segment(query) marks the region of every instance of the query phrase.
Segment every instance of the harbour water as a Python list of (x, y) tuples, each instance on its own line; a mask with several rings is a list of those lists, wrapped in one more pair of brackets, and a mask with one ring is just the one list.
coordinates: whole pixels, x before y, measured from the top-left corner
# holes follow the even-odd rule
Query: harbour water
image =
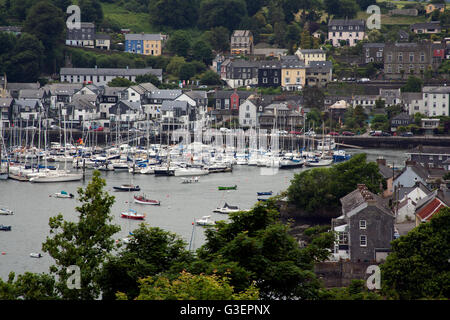
[[(258, 167), (234, 165), (233, 172), (211, 174), (199, 177), (199, 183), (182, 184), (180, 177), (160, 177), (137, 174), (132, 176), (127, 172), (101, 172), (107, 183), (105, 190), (116, 197), (111, 213), (114, 218), (112, 222), (121, 226), (121, 231), (115, 235), (115, 239), (124, 238), (142, 222), (120, 218), (120, 212), (130, 208), (146, 214), (145, 223), (153, 227), (158, 227), (177, 234), (189, 244), (192, 240), (191, 249), (196, 249), (205, 242), (203, 227), (193, 226), (194, 220), (210, 214), (213, 220), (227, 220), (227, 215), (211, 212), (216, 208), (223, 205), (224, 201), (231, 205), (235, 205), (243, 209), (250, 209), (257, 201), (257, 191), (273, 191), (274, 195), (287, 189), (294, 174), (310, 168), (305, 168), (286, 170), (280, 170), (274, 175)], [(12, 180), (0, 181), (0, 205), (13, 210), (14, 216), (0, 216), (0, 224), (12, 225), (12, 231), (0, 233), (0, 278), (6, 280), (8, 275), (12, 270), (17, 275), (25, 272), (48, 273), (49, 267), (53, 262), (51, 257), (44, 253), (41, 259), (30, 258), (30, 252), (42, 252), (42, 244), (49, 235), (49, 218), (61, 213), (67, 221), (76, 221), (77, 215), (75, 208), (79, 203), (77, 199), (77, 188), (86, 186), (89, 182), (92, 172), (87, 170), (86, 180), (82, 182), (36, 184)], [(380, 156), (384, 157), (389, 165), (403, 166), (406, 159), (405, 150), (365, 149), (363, 150), (346, 150), (353, 154), (362, 152), (367, 153), (369, 161), (374, 161)], [(144, 193), (152, 199), (161, 200), (161, 206), (146, 206), (133, 203), (132, 195)], [(140, 186), (141, 192), (115, 192), (112, 187), (130, 183), (132, 178), (132, 184)], [(75, 195), (75, 199), (63, 199), (50, 196), (63, 190)], [(237, 185), (237, 190), (217, 191), (220, 185), (230, 186)]]

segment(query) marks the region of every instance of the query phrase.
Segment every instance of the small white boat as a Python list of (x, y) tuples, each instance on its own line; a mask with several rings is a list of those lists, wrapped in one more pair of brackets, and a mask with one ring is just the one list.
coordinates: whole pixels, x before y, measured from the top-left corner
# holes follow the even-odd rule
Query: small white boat
[(0, 215), (12, 215), (15, 213), (11, 210), (6, 208), (0, 208)]
[(40, 253), (30, 253), (30, 257), (35, 258), (41, 258), (42, 256), (42, 254)]
[(202, 218), (198, 219), (195, 220), (196, 225), (203, 226), (210, 226), (215, 225), (215, 221), (211, 220), (211, 216), (203, 216)]
[(62, 191), (57, 193), (56, 194), (55, 192), (54, 197), (59, 198), (74, 198), (74, 195), (70, 193), (67, 193), (66, 191)]
[(225, 203), (223, 207), (216, 208), (213, 212), (225, 214), (232, 213), (232, 212), (236, 212), (240, 211), (238, 206), (232, 206)]
[(184, 184), (195, 183), (199, 182), (199, 177), (193, 177), (191, 178), (181, 178), (182, 181), (180, 182)]

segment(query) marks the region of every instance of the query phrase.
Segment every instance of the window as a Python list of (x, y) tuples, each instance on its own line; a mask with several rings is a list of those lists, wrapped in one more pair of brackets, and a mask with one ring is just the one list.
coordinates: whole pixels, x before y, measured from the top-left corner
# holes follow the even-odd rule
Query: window
[(360, 220), (359, 223), (359, 228), (362, 229), (366, 229), (366, 220)]
[(278, 78), (274, 78), (273, 81), (274, 83), (278, 83)]
[(367, 236), (365, 235), (361, 235), (360, 238), (360, 246), (362, 247), (366, 247), (367, 245)]

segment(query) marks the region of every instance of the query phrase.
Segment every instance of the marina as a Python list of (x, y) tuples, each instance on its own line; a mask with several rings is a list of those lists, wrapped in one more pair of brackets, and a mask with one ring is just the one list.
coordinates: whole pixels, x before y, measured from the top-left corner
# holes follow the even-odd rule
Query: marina
[[(228, 219), (227, 214), (214, 212), (226, 203), (230, 206), (238, 206), (241, 210), (250, 209), (259, 201), (263, 201), (282, 192), (289, 186), (294, 174), (311, 168), (302, 167), (285, 170), (274, 170), (270, 167), (249, 165), (233, 165), (232, 170), (194, 177), (159, 176), (152, 174), (130, 174), (128, 170), (114, 171), (100, 171), (106, 182), (105, 190), (116, 198), (112, 209), (113, 223), (121, 226), (121, 231), (115, 235), (117, 240), (124, 239), (143, 222), (151, 226), (156, 226), (175, 233), (187, 243), (191, 243), (191, 250), (195, 250), (202, 245), (205, 239), (202, 227), (193, 224), (199, 219), (204, 223)], [(67, 221), (76, 221), (77, 215), (75, 208), (79, 203), (77, 199), (77, 188), (86, 187), (92, 174), (92, 169), (85, 169), (85, 179), (71, 182), (60, 182), (37, 184), (9, 179), (0, 182), (0, 207), (13, 211), (14, 215), (0, 216), (0, 224), (11, 227), (11, 232), (0, 232), (0, 260), (1, 266), (0, 277), (5, 280), (11, 270), (19, 274), (27, 271), (36, 272), (47, 272), (52, 262), (51, 257), (44, 255), (39, 259), (29, 259), (30, 252), (41, 252), (41, 245), (49, 234), (49, 218), (61, 213)], [(381, 153), (388, 163), (397, 167), (404, 165), (406, 150), (372, 149), (348, 150), (348, 154), (367, 153), (369, 161), (375, 161)], [(134, 210), (141, 214), (145, 214), (145, 220), (124, 219), (120, 215), (130, 209)], [(159, 201), (159, 205), (143, 205), (133, 202), (135, 196), (143, 195), (147, 198)], [(133, 183), (141, 188), (139, 192), (126, 192), (116, 191), (114, 187)], [(67, 199), (50, 196), (63, 191), (76, 197)], [(237, 190), (218, 190), (218, 186), (231, 187), (236, 186)], [(191, 179), (197, 183), (180, 183), (180, 179)], [(208, 220), (202, 221), (203, 216), (210, 216)], [(84, 169), (71, 169), (75, 173)]]

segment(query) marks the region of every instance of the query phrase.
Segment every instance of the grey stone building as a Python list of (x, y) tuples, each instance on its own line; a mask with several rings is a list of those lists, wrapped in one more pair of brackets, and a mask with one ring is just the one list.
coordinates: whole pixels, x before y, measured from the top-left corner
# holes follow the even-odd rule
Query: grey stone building
[(68, 28), (67, 31), (66, 41), (66, 45), (75, 46), (80, 46), (85, 47), (94, 48), (96, 36), (95, 35), (95, 24), (90, 22), (80, 22), (81, 28)]
[(439, 53), (445, 48), (442, 44), (437, 44), (427, 41), (428, 42), (412, 43), (386, 43), (384, 51), (384, 74), (387, 79), (406, 79), (410, 75), (421, 76), (428, 70), (436, 71), (441, 64), (444, 56)]
[(306, 85), (309, 86), (325, 87), (328, 83), (332, 81), (332, 61), (310, 61), (308, 66), (306, 66)]
[(363, 54), (361, 57), (361, 63), (363, 64), (367, 64), (371, 62), (376, 63), (383, 63), (384, 61), (384, 50), (385, 44), (383, 43), (367, 43), (363, 44)]
[(354, 262), (380, 262), (385, 259), (391, 247), (391, 241), (394, 240), (394, 216), (382, 198), (370, 192), (365, 184), (359, 184), (357, 189), (340, 199), (342, 206), (342, 216), (332, 220), (333, 229), (337, 234), (334, 253), (347, 258)]

